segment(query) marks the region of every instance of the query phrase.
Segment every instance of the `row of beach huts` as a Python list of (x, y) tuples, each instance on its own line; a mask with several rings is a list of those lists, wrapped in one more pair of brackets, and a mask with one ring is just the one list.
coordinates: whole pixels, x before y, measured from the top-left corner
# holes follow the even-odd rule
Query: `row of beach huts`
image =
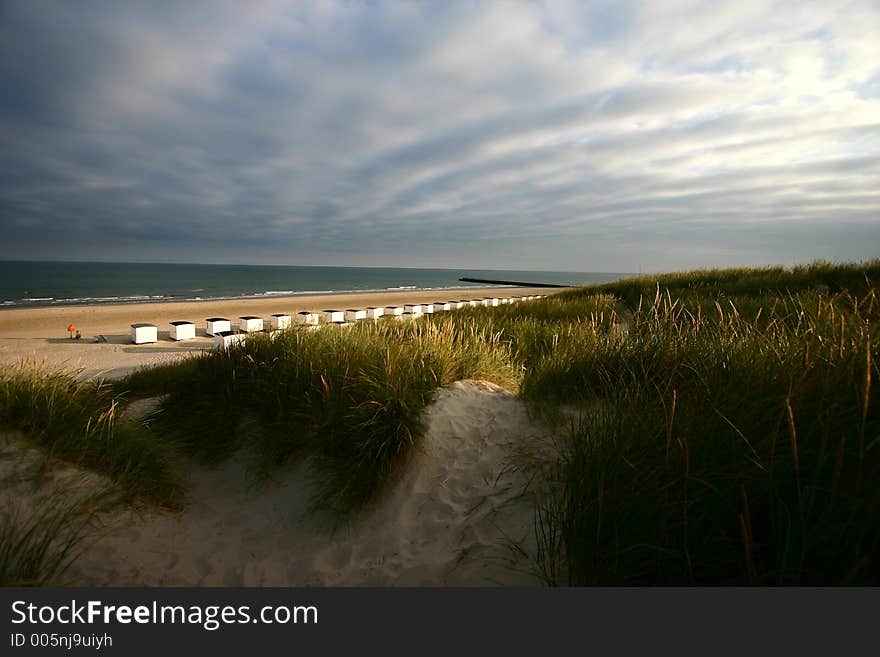
[[(359, 321), (379, 319), (385, 317), (403, 321), (410, 320), (423, 315), (451, 311), (468, 307), (492, 307), (540, 299), (543, 295), (496, 297), (393, 306), (341, 310), (329, 309), (320, 312), (302, 311), (292, 317), (288, 314), (280, 313), (271, 315), (271, 330), (283, 330), (295, 325), (307, 328), (315, 328), (325, 325), (348, 326)], [(205, 332), (207, 336), (212, 336), (217, 347), (224, 348), (244, 340), (248, 334), (265, 331), (263, 317), (246, 315), (239, 317), (238, 331), (234, 331), (230, 319), (215, 317), (206, 319)], [(134, 344), (154, 343), (158, 340), (157, 325), (137, 322), (131, 325), (131, 339)], [(169, 338), (175, 341), (194, 339), (196, 335), (196, 325), (189, 321), (171, 321), (170, 325)]]

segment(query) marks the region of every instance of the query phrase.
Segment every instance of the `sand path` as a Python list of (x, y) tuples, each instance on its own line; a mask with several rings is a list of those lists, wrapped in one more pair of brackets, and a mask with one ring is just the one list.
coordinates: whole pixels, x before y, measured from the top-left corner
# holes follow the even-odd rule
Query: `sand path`
[(308, 494), (307, 471), (301, 465), (286, 472), (271, 484), (254, 487), (240, 464), (233, 459), (214, 469), (195, 467), (190, 473), (188, 505), (179, 514), (126, 512), (107, 519), (115, 529), (96, 541), (68, 572), (68, 583), (85, 585), (344, 586), (469, 585), (536, 585), (525, 552), (533, 553), (532, 509), (523, 474), (509, 468), (515, 444), (540, 432), (541, 428), (530, 420), (523, 403), (514, 395), (490, 383), (463, 380), (438, 391), (434, 402), (425, 410), (426, 432), (418, 450), (390, 492), (351, 525), (331, 533), (318, 516), (307, 513)]

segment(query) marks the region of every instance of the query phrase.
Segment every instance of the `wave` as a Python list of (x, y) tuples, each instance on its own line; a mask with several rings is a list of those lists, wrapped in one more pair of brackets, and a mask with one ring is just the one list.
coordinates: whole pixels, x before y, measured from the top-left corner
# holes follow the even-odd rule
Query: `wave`
[(103, 303), (126, 302), (134, 302), (166, 300), (177, 298), (173, 295), (126, 295), (124, 296), (90, 297), (79, 297), (55, 299), (54, 303)]
[(98, 304), (131, 304), (135, 303), (224, 301), (240, 299), (295, 297), (337, 294), (362, 294), (390, 292), (459, 290), (498, 287), (484, 284), (457, 284), (453, 285), (428, 286), (408, 285), (368, 288), (324, 289), (318, 290), (267, 290), (259, 292), (246, 292), (235, 294), (220, 294), (204, 296), (188, 296), (176, 294), (139, 294), (104, 296), (64, 297), (31, 297), (14, 300), (4, 300), (0, 302), (3, 307), (30, 306), (38, 305), (49, 306), (70, 306)]

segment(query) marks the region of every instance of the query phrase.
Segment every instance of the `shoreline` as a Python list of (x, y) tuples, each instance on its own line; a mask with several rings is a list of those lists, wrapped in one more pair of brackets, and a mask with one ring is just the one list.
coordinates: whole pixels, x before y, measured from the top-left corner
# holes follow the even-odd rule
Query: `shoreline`
[(274, 294), (269, 293), (235, 296), (220, 296), (203, 298), (197, 297), (168, 297), (164, 296), (150, 297), (97, 297), (85, 298), (81, 301), (73, 300), (63, 300), (57, 303), (43, 303), (44, 299), (33, 299), (34, 303), (27, 303), (6, 301), (0, 302), (0, 313), (13, 310), (31, 310), (61, 308), (74, 308), (185, 303), (236, 302), (254, 300), (294, 299), (350, 295), (378, 295), (404, 293), (436, 293), (440, 294), (453, 292), (492, 291), (500, 293), (505, 290), (519, 290), (521, 294), (525, 294), (525, 290), (536, 290), (535, 293), (546, 294), (549, 289), (562, 289), (537, 286), (456, 286), (452, 287), (425, 288), (407, 287), (359, 290), (323, 291), (304, 291)]
[[(267, 320), (272, 313), (294, 314), (301, 311), (356, 308), (459, 299), (558, 293), (560, 288), (487, 287), (449, 290), (395, 290), (391, 291), (247, 298), (224, 300), (176, 301), (60, 306), (21, 307), (0, 309), (0, 366), (8, 366), (29, 359), (52, 366), (80, 370), (82, 379), (100, 376), (112, 379), (142, 367), (172, 362), (193, 353), (214, 347), (213, 338), (205, 336), (205, 319), (214, 316), (226, 317), (235, 323), (241, 315), (257, 315)], [(158, 339), (156, 343), (133, 345), (130, 339), (130, 325), (134, 323), (150, 323), (158, 326)], [(179, 342), (169, 340), (169, 322), (182, 320), (191, 321), (197, 326), (197, 338)], [(70, 340), (66, 329), (70, 323), (82, 332), (82, 340)], [(96, 335), (104, 335), (108, 343), (94, 343)]]

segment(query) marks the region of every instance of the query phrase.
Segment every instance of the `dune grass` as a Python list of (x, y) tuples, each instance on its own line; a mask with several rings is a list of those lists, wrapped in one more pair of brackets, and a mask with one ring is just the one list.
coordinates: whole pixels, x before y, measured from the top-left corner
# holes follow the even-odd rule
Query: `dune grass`
[[(547, 492), (539, 508), (538, 527), (543, 574), (555, 584), (877, 584), (880, 579), (880, 488), (880, 395), (878, 391), (878, 306), (874, 288), (860, 298), (847, 292), (728, 297), (723, 305), (711, 295), (700, 303), (690, 296), (684, 303), (668, 290), (655, 290), (652, 300), (637, 302), (628, 333), (620, 338), (598, 332), (559, 345), (524, 381), (523, 393), (532, 400), (581, 404), (581, 420), (560, 436), (555, 459), (546, 463)], [(747, 315), (738, 311), (740, 300), (751, 309)]]
[(20, 431), (26, 440), (43, 449), (49, 456), (105, 474), (116, 483), (132, 498), (138, 498), (170, 508), (179, 507), (182, 488), (173, 470), (170, 446), (157, 439), (142, 423), (119, 420), (120, 403), (102, 383), (78, 381), (76, 372), (53, 370), (27, 361), (0, 373), (0, 423), (4, 428)]
[(0, 586), (36, 586), (57, 585), (67, 569), (87, 545), (94, 533), (92, 523), (96, 513), (113, 503), (114, 493), (107, 491), (98, 491), (90, 493), (70, 495), (66, 492), (43, 498), (34, 510), (26, 513), (17, 507), (5, 508), (0, 512)]
[[(381, 321), (342, 329), (332, 327), (319, 331), (286, 330), (273, 337), (253, 336), (242, 346), (210, 354), (187, 363), (173, 384), (167, 385), (163, 376), (154, 377), (168, 394), (153, 421), (156, 428), (195, 455), (215, 462), (246, 446), (254, 460), (257, 473), (267, 476), (279, 467), (298, 459), (307, 459), (316, 484), (314, 506), (342, 517), (372, 502), (423, 433), (419, 417), (435, 388), (463, 378), (484, 378), (515, 389), (518, 377), (497, 337), (480, 330), (455, 330), (451, 323)], [(135, 374), (131, 385), (143, 387), (151, 373)]]
[(541, 361), (556, 351), (560, 344), (565, 344), (583, 334), (605, 334), (611, 332), (613, 327), (622, 321), (617, 309), (617, 300), (611, 295), (593, 294), (563, 301), (556, 296), (528, 302), (489, 308), (469, 308), (435, 317), (431, 321), (448, 323), (457, 331), (472, 332), (477, 331), (496, 336), (497, 343), (504, 346), (515, 366), (525, 374)]
[(566, 300), (573, 300), (598, 293), (611, 294), (620, 299), (631, 308), (635, 308), (641, 299), (651, 299), (658, 288), (682, 300), (692, 299), (713, 300), (726, 296), (766, 298), (815, 291), (831, 294), (844, 292), (863, 298), (880, 280), (880, 258), (863, 263), (847, 264), (819, 261), (796, 267), (768, 267), (711, 269), (632, 277), (596, 286), (589, 286), (563, 292), (560, 297)]
[(164, 394), (167, 387), (187, 376), (187, 371), (198, 367), (197, 362), (202, 354), (198, 353), (186, 354), (182, 359), (169, 364), (147, 366), (141, 367), (126, 376), (108, 381), (104, 384), (115, 399), (125, 403), (138, 398), (158, 396)]

